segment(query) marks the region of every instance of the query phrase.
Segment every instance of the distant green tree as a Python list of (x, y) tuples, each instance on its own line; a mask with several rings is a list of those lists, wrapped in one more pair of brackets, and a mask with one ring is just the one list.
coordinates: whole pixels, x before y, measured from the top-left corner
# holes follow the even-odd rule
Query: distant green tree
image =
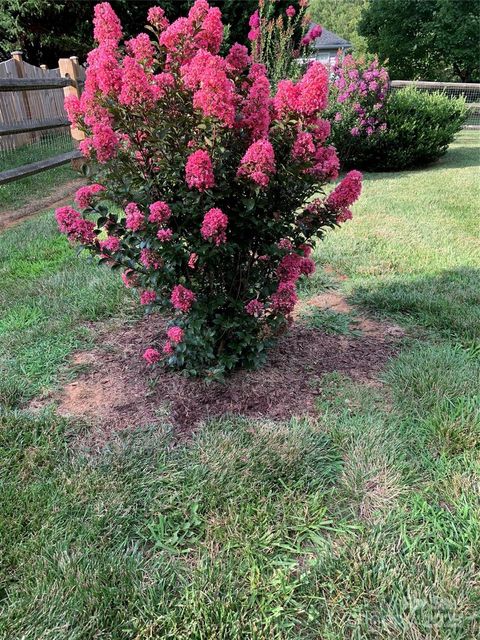
[[(57, 66), (58, 58), (76, 55), (83, 61), (89, 50), (93, 47), (92, 28), (93, 7), (100, 0), (0, 0), (0, 60), (9, 58), (12, 50), (19, 49), (23, 51), (28, 62), (35, 65), (46, 64), (51, 67)], [(162, 6), (170, 20), (174, 20), (187, 12), (194, 0), (109, 0), (120, 19), (127, 37), (137, 35), (144, 27), (148, 10), (151, 6)], [(258, 0), (210, 0), (211, 6), (219, 6), (222, 11), (224, 24), (229, 26), (228, 32), (230, 43), (236, 42), (247, 43), (248, 24), (249, 16), (257, 9)], [(280, 0), (278, 8), (284, 8), (291, 3), (287, 0)]]
[(369, 51), (378, 54), (381, 59), (388, 59), (388, 67), (392, 79), (457, 80), (468, 82), (480, 80), (480, 0), (370, 0), (369, 4), (363, 9), (359, 25), (359, 33), (366, 38)]
[(332, 0), (311, 0), (309, 10), (312, 20), (351, 42), (357, 54), (362, 54), (366, 52), (366, 40), (358, 33), (358, 25), (361, 17), (362, 11), (368, 4), (368, 0), (337, 0), (333, 3)]

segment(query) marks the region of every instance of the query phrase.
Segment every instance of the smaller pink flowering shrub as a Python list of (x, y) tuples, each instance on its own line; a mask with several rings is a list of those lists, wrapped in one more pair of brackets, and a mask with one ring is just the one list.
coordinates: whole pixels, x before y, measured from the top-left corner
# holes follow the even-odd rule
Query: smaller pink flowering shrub
[[(172, 317), (166, 334), (155, 344), (145, 344), (144, 361), (150, 365), (161, 362), (195, 375), (221, 376), (239, 366), (256, 366), (263, 360), (267, 346), (288, 327), (297, 298), (297, 282), (313, 273), (312, 247), (327, 231), (351, 217), (351, 206), (361, 191), (361, 175), (352, 171), (327, 197), (322, 186), (338, 178), (339, 161), (335, 148), (327, 143), (331, 128), (325, 117), (328, 101), (328, 72), (322, 64), (315, 61), (298, 80), (282, 79), (274, 88), (265, 69), (241, 44), (234, 44), (224, 57), (219, 55), (223, 34), (220, 11), (203, 0), (197, 0), (187, 15), (170, 24), (161, 8), (151, 8), (147, 14), (154, 38), (144, 33), (122, 44), (121, 24), (108, 3), (95, 7), (95, 35), (99, 46), (89, 54), (84, 93), (80, 100), (67, 99), (69, 118), (87, 135), (81, 146), (97, 182), (78, 191), (75, 207), (62, 207), (55, 212), (61, 233), (99, 257), (100, 262), (120, 271), (125, 287), (137, 290), (140, 304), (149, 312), (158, 309)], [(290, 25), (304, 16), (305, 2), (288, 8), (281, 22)], [(262, 13), (250, 18), (251, 39), (261, 38)]]
[(371, 137), (375, 137), (387, 129), (386, 114), (386, 104), (388, 96), (389, 78), (387, 70), (380, 66), (376, 57), (368, 63), (364, 58), (356, 58), (350, 54), (339, 54), (336, 59), (332, 68), (333, 79), (331, 95), (332, 99), (328, 114), (332, 129), (331, 134), (332, 140), (342, 159), (343, 166), (355, 166), (358, 154)]

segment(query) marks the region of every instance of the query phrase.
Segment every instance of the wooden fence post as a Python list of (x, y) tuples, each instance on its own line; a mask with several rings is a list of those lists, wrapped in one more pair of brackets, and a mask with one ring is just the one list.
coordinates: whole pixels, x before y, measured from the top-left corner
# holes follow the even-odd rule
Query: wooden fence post
[[(75, 95), (80, 98), (81, 93), (79, 85), (79, 79), (80, 79), (78, 58), (75, 56), (59, 59), (59, 69), (61, 77), (67, 77), (75, 81), (75, 86), (64, 87), (64, 96)], [(72, 125), (70, 128), (72, 138), (76, 141), (84, 140), (85, 136), (84, 133)]]

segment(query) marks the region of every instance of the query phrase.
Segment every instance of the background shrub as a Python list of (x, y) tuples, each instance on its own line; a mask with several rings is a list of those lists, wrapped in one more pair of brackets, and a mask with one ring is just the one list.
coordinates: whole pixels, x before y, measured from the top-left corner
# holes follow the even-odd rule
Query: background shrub
[(369, 136), (364, 131), (353, 137), (351, 131), (357, 116), (350, 103), (341, 105), (342, 121), (336, 122), (332, 112), (332, 140), (341, 158), (344, 167), (356, 167), (374, 171), (399, 170), (424, 165), (437, 160), (446, 152), (455, 135), (459, 132), (467, 116), (467, 109), (463, 98), (452, 99), (439, 92), (429, 93), (410, 87), (404, 89), (392, 91), (388, 94), (384, 110), (386, 129)]

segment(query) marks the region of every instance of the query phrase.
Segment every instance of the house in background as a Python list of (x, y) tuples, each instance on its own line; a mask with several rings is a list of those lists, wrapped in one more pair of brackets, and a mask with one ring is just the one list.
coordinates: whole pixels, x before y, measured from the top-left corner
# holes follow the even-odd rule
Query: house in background
[[(352, 48), (352, 44), (336, 34), (323, 27), (321, 36), (315, 39), (311, 45), (308, 60), (316, 60), (320, 61), (328, 67), (332, 64), (339, 50), (343, 52)], [(312, 22), (310, 29), (315, 26)]]

